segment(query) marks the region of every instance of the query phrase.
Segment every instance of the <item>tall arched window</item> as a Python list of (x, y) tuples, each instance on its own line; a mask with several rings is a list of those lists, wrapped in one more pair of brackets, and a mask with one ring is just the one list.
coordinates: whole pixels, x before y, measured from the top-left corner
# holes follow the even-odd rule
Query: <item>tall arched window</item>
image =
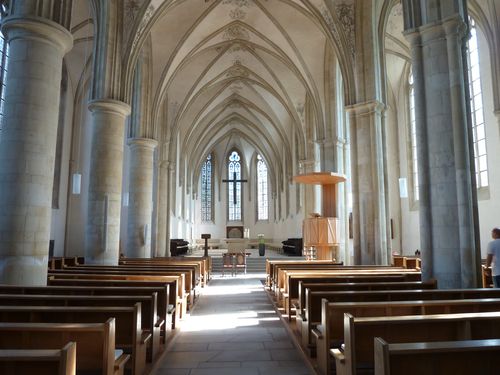
[(410, 134), (411, 156), (411, 170), (413, 198), (415, 202), (419, 200), (418, 168), (417, 147), (416, 131), (415, 108), (415, 97), (413, 72), (410, 68), (410, 72), (408, 80), (409, 94), (409, 110)]
[(201, 174), (201, 214), (202, 222), (208, 222), (213, 221), (213, 176), (212, 172), (213, 168), (212, 158), (212, 154), (208, 154), (207, 158), (203, 164)]
[(470, 26), (470, 32), (471, 36), (468, 42), (468, 67), (470, 95), (470, 101), (472, 124), (476, 177), (477, 188), (485, 187), (489, 185), (488, 178), (488, 171), (486, 146), (484, 117), (479, 60), (478, 42), (476, 24), (472, 18), (469, 18)]
[(228, 159), (228, 220), (233, 221), (241, 221), (242, 217), (242, 187), (241, 182), (231, 182), (231, 180), (241, 180), (241, 159), (239, 153), (236, 151), (232, 151)]
[[(8, 61), (9, 50), (8, 45), (5, 40), (3, 33), (0, 32), (0, 138), (2, 133), (4, 114), (5, 88), (6, 77)], [(0, 13), (3, 15), (5, 9), (2, 9)], [(2, 7), (6, 7), (3, 4)]]
[(257, 220), (268, 220), (268, 172), (266, 164), (261, 155), (257, 155)]

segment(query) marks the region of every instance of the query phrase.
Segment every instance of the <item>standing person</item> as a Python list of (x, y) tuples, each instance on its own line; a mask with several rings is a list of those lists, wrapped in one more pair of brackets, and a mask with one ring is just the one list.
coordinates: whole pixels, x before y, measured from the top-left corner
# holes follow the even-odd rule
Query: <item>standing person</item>
[(489, 268), (491, 264), (494, 257), (494, 261), (492, 271), (492, 276), (495, 289), (496, 288), (500, 288), (500, 227), (495, 227), (497, 228), (493, 228), (491, 233), (493, 240), (488, 244), (487, 249), (487, 254), (486, 267)]

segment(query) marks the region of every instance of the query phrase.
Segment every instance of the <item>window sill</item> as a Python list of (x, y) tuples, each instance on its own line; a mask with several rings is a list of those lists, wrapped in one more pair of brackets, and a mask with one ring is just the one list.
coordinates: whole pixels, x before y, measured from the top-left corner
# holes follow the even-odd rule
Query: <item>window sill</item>
[(477, 189), (477, 197), (478, 201), (487, 200), (491, 199), (490, 198), (490, 191), (489, 186), (484, 186), (486, 187), (481, 187)]

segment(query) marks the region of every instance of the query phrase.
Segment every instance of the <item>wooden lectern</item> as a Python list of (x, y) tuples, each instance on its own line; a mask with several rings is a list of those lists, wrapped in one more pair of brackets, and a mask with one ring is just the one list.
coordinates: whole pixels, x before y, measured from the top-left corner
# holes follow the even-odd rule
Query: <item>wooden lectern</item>
[(204, 257), (208, 257), (208, 239), (212, 238), (211, 237), (211, 234), (201, 234), (201, 238), (205, 240), (204, 249)]
[(337, 209), (336, 194), (336, 184), (346, 181), (346, 176), (330, 172), (313, 172), (313, 173), (298, 175), (294, 177), (294, 181), (298, 183), (320, 185), (322, 186), (322, 212), (320, 217), (305, 218), (303, 224), (303, 243), (304, 247), (314, 246), (317, 251), (317, 260), (337, 260), (338, 256), (334, 250), (339, 246), (338, 220), (336, 213)]

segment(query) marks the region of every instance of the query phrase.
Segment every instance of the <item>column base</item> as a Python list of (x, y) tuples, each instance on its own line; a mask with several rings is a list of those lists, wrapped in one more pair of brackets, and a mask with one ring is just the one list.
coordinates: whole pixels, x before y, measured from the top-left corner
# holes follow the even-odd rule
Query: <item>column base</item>
[(0, 283), (9, 285), (30, 286), (47, 286), (48, 259), (48, 255), (41, 255), (37, 256), (33, 255), (25, 256), (19, 256), (7, 256), (0, 258)]

